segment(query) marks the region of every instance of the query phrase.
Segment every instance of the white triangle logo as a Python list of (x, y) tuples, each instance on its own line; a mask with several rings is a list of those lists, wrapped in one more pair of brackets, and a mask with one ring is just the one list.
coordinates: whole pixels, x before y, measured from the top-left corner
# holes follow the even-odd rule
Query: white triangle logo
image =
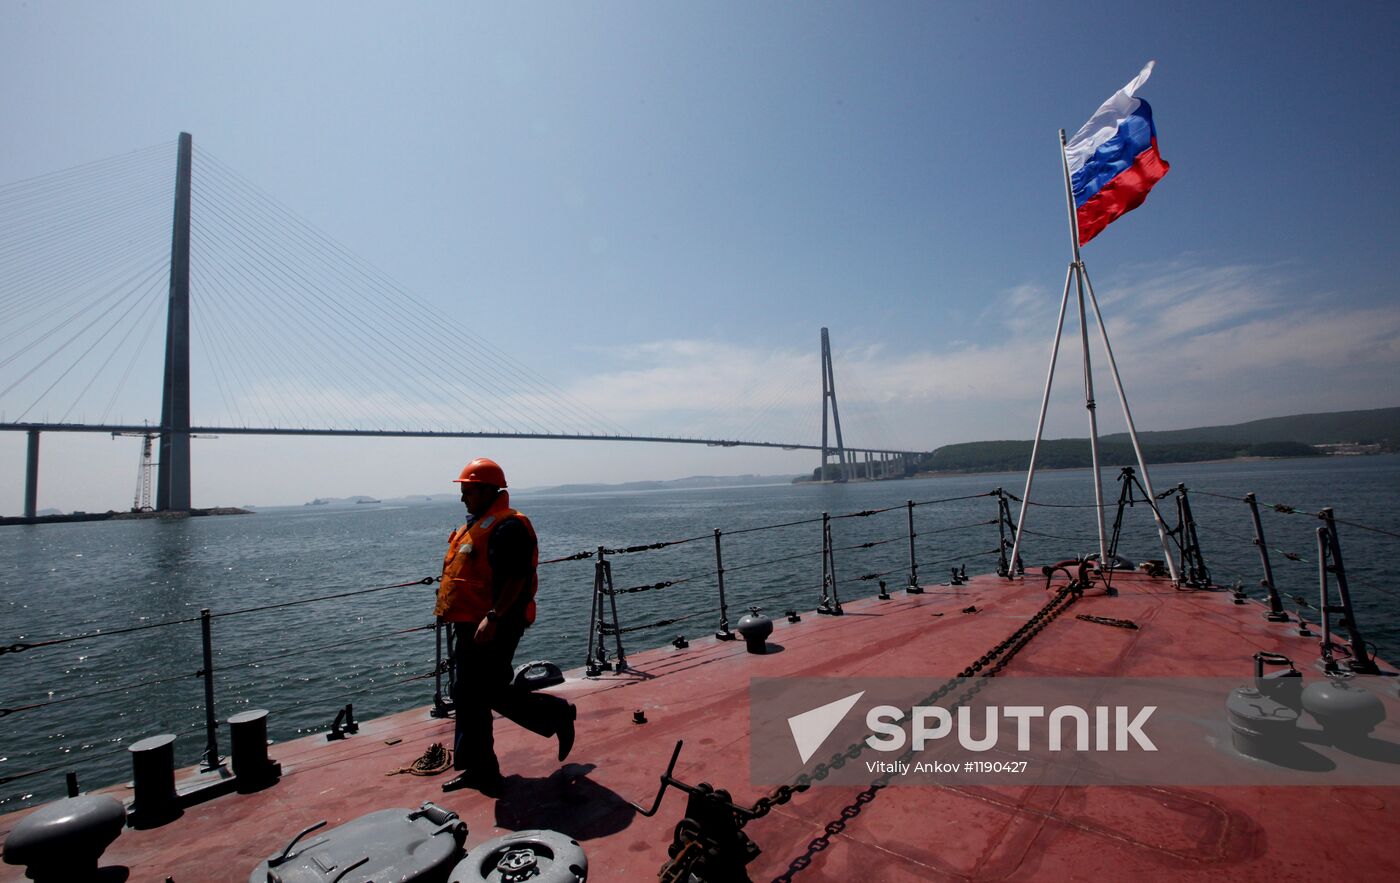
[(841, 722), (849, 711), (863, 695), (865, 690), (788, 718), (789, 727), (800, 756), (801, 762), (805, 764)]

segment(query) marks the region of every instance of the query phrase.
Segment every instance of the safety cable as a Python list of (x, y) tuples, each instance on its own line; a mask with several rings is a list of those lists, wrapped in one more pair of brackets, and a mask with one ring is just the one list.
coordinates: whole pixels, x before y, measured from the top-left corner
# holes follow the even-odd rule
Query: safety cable
[(907, 534), (895, 537), (873, 541), (868, 541), (863, 543), (840, 547), (835, 547), (830, 551), (835, 552), (849, 551), (865, 549), (879, 546), (898, 541), (907, 541)]
[[(446, 674), (446, 666), (450, 664), (450, 660), (445, 659), (442, 671), (435, 669), (422, 673), (407, 676), (380, 684), (373, 684), (348, 692), (336, 694), (342, 699), (358, 697), (372, 692), (389, 688), (415, 681), (423, 680), (434, 677), (441, 673)], [(279, 715), (286, 712), (303, 709), (312, 703), (310, 699), (306, 702), (298, 702), (270, 710), (268, 715)], [(405, 660), (390, 666), (381, 666), (373, 671), (382, 671), (386, 668), (396, 667), (409, 661)], [(371, 670), (367, 669), (354, 676), (355, 680), (366, 675)], [(314, 733), (324, 728), (314, 728), (304, 732)]]
[(867, 517), (873, 515), (896, 510), (903, 510), (907, 508), (907, 504), (874, 509), (870, 509), (831, 516), (831, 520), (837, 520), (851, 518)]
[(191, 672), (124, 685), (30, 704), (6, 708), (0, 708), (0, 718), (24, 711), (37, 709), (69, 702), (129, 691), (130, 690), (199, 676), (199, 672)]
[[(1046, 508), (1071, 508), (1096, 509), (1101, 508), (1105, 509), (1116, 508), (1116, 503), (1106, 503), (1101, 506), (1094, 503), (1075, 504), (1061, 503), (1050, 503), (1033, 501), (1026, 501), (1027, 505)], [(1010, 499), (1016, 502), (1023, 502), (1020, 498), (1010, 492), (1006, 492), (1006, 496)]]
[[(1281, 514), (1302, 515), (1317, 518), (1325, 517), (1321, 511), (1315, 512), (1299, 507), (1283, 504), (1273, 504), (1255, 500), (1257, 505)], [(1394, 538), (1400, 539), (1400, 532), (1393, 531), (1339, 518), (1334, 515), (1332, 520), (1336, 523)], [(1217, 498), (1246, 504), (1249, 502), (1241, 497), (1222, 494), (1190, 487), (1190, 492)]]
[[(72, 769), (75, 761), (69, 760), (62, 763), (52, 765), (44, 768), (27, 770), (22, 772), (0, 776), (0, 786), (6, 785), (19, 780), (61, 769)], [(128, 752), (126, 745), (112, 750), (98, 754), (81, 756), (77, 759), (85, 762)]]
[(615, 626), (605, 627), (602, 631), (605, 636), (611, 636), (615, 634), (625, 634), (649, 629), (662, 627), (689, 620), (701, 616), (712, 615), (719, 612), (719, 607), (698, 611), (680, 616), (642, 625), (619, 628)]
[(643, 544), (617, 548), (603, 548), (602, 552), (606, 555), (621, 555), (661, 549), (672, 546), (686, 544), (700, 540), (711, 539), (713, 534), (699, 536), (667, 541), (660, 541), (648, 544)]
[[(996, 495), (996, 490), (981, 493), (958, 496), (922, 501), (913, 501), (915, 507), (931, 505), (974, 499)], [(1007, 496), (1011, 496), (1008, 492)]]
[(818, 517), (773, 524), (724, 531), (722, 535), (728, 537), (757, 532), (816, 523), (821, 523), (823, 519)]
[(1002, 551), (999, 547), (977, 552), (964, 553), (930, 561), (920, 561), (916, 562), (919, 567), (931, 566), (964, 559), (999, 553)]
[[(216, 665), (216, 670), (220, 672), (243, 668), (258, 667), (267, 663), (319, 651), (344, 647), (347, 639), (343, 637), (339, 641), (290, 651), (260, 658), (234, 662), (221, 662)], [(394, 630), (364, 637), (353, 637), (355, 644), (360, 644), (392, 637), (435, 629), (436, 623)]]
[(824, 550), (818, 549), (810, 551), (757, 562), (728, 566), (724, 569), (726, 574), (737, 571), (751, 569), (803, 558), (814, 557), (823, 554)]
[[(124, 634), (177, 625), (199, 622), (202, 617), (197, 616), (108, 630), (103, 630), (33, 642), (22, 642), (0, 647), (0, 655), (51, 646), (65, 644), (80, 640)], [(431, 585), (435, 580), (431, 576), (414, 581), (332, 594), (309, 598), (220, 612), (211, 612), (210, 619), (220, 618), (354, 596), (418, 585)]]
[(654, 590), (662, 589), (689, 582), (700, 577), (687, 577), (678, 579), (661, 581), (654, 583), (642, 584), (620, 589), (601, 589), (603, 595), (613, 595), (634, 594)]
[(868, 581), (891, 575), (897, 573), (905, 573), (906, 571), (902, 568), (896, 568), (890, 570), (866, 574), (849, 578), (850, 580), (859, 581)]
[(1020, 530), (1023, 534), (1076, 542), (1097, 542), (1099, 537), (1086, 535), (1076, 536), (1060, 535), (1048, 533), (1024, 527)]
[(568, 555), (540, 561), (539, 566), (592, 558), (595, 553), (592, 551), (580, 551)]
[(1370, 526), (1344, 519), (1333, 517), (1333, 522), (1362, 530), (1387, 536), (1393, 538), (1400, 539), (1400, 532), (1396, 532), (1380, 528)]
[(998, 523), (998, 519), (989, 519), (989, 520), (963, 524), (928, 530), (921, 530), (916, 532), (916, 536), (921, 537), (944, 533), (970, 529), (976, 527), (994, 525)]

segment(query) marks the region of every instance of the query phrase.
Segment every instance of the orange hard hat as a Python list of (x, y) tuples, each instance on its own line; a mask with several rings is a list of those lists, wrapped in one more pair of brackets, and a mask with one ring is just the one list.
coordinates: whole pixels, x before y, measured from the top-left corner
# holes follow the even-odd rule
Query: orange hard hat
[(485, 484), (500, 488), (507, 487), (504, 471), (496, 462), (487, 458), (477, 458), (468, 463), (462, 470), (458, 478), (453, 481), (457, 483), (474, 483)]

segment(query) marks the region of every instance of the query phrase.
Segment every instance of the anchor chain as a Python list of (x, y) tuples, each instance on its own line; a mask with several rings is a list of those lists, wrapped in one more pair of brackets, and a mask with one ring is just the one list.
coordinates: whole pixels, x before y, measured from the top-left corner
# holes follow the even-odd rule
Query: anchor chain
[(1126, 629), (1136, 630), (1140, 627), (1132, 620), (1121, 619), (1085, 614), (1078, 614), (1076, 619), (1108, 626)]
[[(973, 677), (977, 680), (953, 702), (954, 706), (963, 704), (982, 689), (986, 679), (997, 675), (1039, 632), (1071, 606), (1082, 594), (1082, 587), (1070, 585), (1059, 589), (1054, 597), (1022, 626), (920, 702), (919, 705), (932, 705)], [(827, 823), (822, 834), (811, 841), (803, 854), (793, 859), (785, 873), (775, 878), (773, 883), (790, 883), (794, 874), (810, 866), (813, 856), (829, 847), (832, 837), (842, 832), (849, 821), (859, 815), (865, 805), (874, 800), (880, 790), (888, 785), (894, 773), (886, 772), (872, 781), (869, 786), (858, 794), (853, 802), (841, 810), (840, 817)], [(863, 740), (852, 744), (826, 762), (814, 768), (812, 773), (800, 775), (793, 786), (781, 786), (773, 797), (784, 792), (786, 800), (792, 798), (784, 789), (794, 792), (806, 790), (813, 780), (823, 780), (834, 769), (840, 769), (847, 761), (856, 759), (866, 747)], [(916, 754), (912, 747), (905, 750), (898, 760), (907, 761)]]
[[(1017, 630), (965, 667), (960, 673), (927, 696), (920, 704), (932, 705), (971, 679), (976, 679), (954, 702), (954, 706), (965, 703), (981, 690), (987, 678), (996, 676), (1036, 634), (1073, 604), (1082, 595), (1082, 586), (1068, 585), (1060, 588), (1052, 598)], [(697, 790), (713, 798), (714, 806), (706, 812), (713, 818), (723, 817), (732, 839), (752, 819), (765, 817), (773, 808), (790, 802), (795, 795), (809, 789), (813, 781), (823, 780), (833, 771), (858, 758), (867, 745), (861, 739), (815, 767), (811, 774), (801, 774), (793, 783), (779, 786), (770, 795), (762, 796), (749, 808), (730, 803), (726, 792), (715, 792), (703, 783)], [(667, 853), (671, 858), (661, 866), (658, 876), (661, 881), (687, 881), (692, 870), (704, 861), (706, 836), (699, 823), (687, 817), (677, 824)], [(864, 805), (873, 800), (880, 789), (888, 785), (893, 773), (886, 773), (878, 777), (841, 812), (841, 817), (828, 823), (822, 835), (812, 840), (803, 856), (793, 860), (788, 869), (777, 881), (790, 881), (792, 874), (810, 865), (812, 856), (828, 847), (831, 837), (842, 832), (848, 821), (860, 813)], [(909, 760), (915, 753), (911, 747), (901, 756), (901, 760)]]

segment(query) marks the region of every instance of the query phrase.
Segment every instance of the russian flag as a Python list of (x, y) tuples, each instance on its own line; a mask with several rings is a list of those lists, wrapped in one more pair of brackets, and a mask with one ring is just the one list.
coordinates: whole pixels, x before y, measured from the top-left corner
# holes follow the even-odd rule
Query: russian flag
[(1151, 188), (1169, 171), (1169, 164), (1160, 157), (1150, 105), (1134, 94), (1148, 79), (1155, 63), (1150, 61), (1136, 77), (1106, 101), (1066, 144), (1066, 157), (1077, 216), (1080, 246), (1087, 243), (1112, 221), (1142, 204)]

